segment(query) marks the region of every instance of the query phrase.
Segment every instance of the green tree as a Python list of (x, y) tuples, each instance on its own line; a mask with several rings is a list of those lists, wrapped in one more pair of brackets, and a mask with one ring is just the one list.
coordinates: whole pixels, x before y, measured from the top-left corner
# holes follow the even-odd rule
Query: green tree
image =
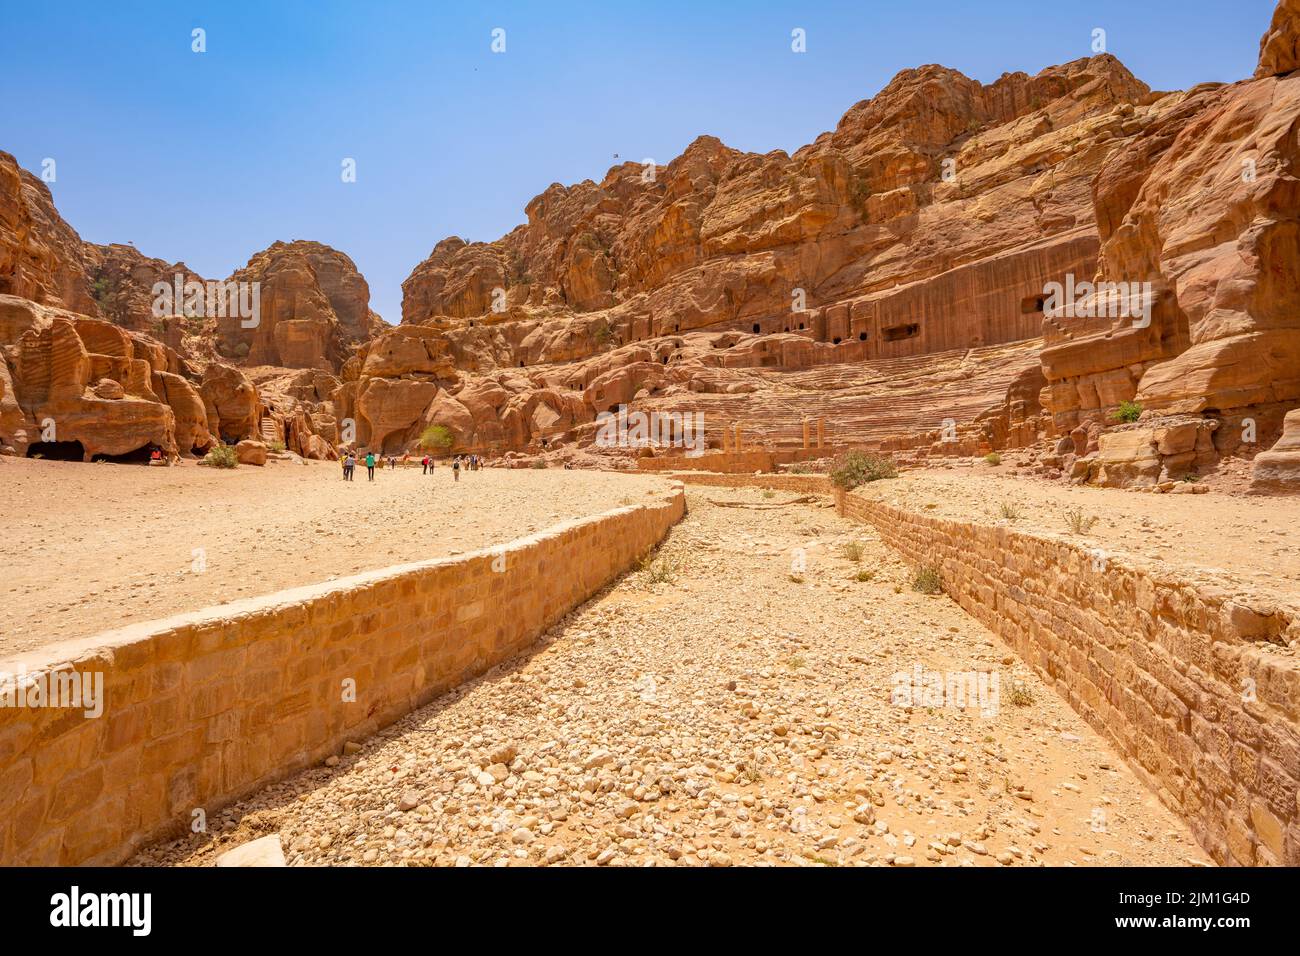
[(439, 424), (433, 424), (426, 427), (422, 432), (419, 439), (419, 446), (424, 450), (436, 452), (444, 452), (453, 445), (454, 437), (451, 431), (447, 426)]

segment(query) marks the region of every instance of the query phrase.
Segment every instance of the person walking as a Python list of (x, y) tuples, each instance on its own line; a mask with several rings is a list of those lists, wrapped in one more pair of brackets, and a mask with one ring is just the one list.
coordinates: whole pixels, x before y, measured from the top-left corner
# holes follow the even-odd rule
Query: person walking
[(422, 468), (422, 473), (427, 475), (428, 471), (429, 462), (429, 458), (426, 454), (421, 460)]
[(454, 481), (458, 482), (459, 481), (461, 466), (461, 458), (458, 454), (453, 460), (452, 466), (454, 477)]
[(345, 467), (346, 479), (353, 482), (356, 463), (356, 458), (354, 452), (348, 451), (345, 457)]
[(365, 459), (365, 463), (368, 470), (368, 480), (373, 483), (374, 480), (375, 468), (375, 456), (373, 452), (368, 452)]

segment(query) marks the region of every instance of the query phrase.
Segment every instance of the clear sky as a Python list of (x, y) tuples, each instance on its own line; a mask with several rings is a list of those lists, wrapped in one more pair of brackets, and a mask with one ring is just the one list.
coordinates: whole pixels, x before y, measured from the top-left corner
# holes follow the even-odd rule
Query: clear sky
[[(899, 69), (940, 62), (985, 82), (1090, 55), (1094, 27), (1106, 29), (1107, 49), (1156, 90), (1249, 77), (1275, 0), (964, 0), (815, 2), (811, 0), (459, 3), (358, 0), (179, 2), (0, 0), (0, 146), (36, 173), (47, 156), (56, 160), (55, 200), (63, 216), (90, 242), (132, 242), (147, 255), (184, 262), (204, 276), (222, 279), (274, 240), (315, 239), (348, 252), (370, 283), (373, 307), (392, 323), (400, 318), (400, 283), (442, 237), (492, 240), (524, 221), (524, 204), (552, 183), (599, 179), (614, 162), (652, 158), (664, 164), (702, 133), (746, 151), (794, 150), (834, 125), (849, 106), (876, 93)], [(807, 53), (791, 52), (791, 30), (805, 29)], [(206, 30), (206, 53), (191, 52), (193, 28)], [(356, 159), (356, 182), (342, 182), (341, 163)], [(491, 52), (493, 29), (505, 30), (505, 53)]]

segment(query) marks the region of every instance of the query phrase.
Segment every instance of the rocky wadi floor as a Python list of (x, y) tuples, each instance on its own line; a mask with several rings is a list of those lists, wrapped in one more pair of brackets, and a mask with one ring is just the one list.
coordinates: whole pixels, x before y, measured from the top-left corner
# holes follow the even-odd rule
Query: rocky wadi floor
[[(1207, 860), (1182, 825), (1146, 791), (1113, 751), (1005, 646), (947, 598), (913, 591), (913, 572), (866, 527), (839, 518), (826, 499), (796, 504), (792, 493), (691, 487), (688, 517), (672, 531), (653, 564), (618, 581), (553, 628), (532, 649), (344, 752), (209, 817), (209, 833), (145, 849), (135, 864), (210, 865), (218, 854), (255, 838), (277, 833), (290, 865), (975, 865), (1202, 864)], [(896, 675), (922, 672), (998, 674), (997, 707), (909, 706), (894, 697)]]
[(211, 469), (190, 462), (170, 468), (0, 458), (0, 513), (5, 516), (6, 533), (0, 539), (4, 616), (0, 626), (0, 655), (22, 652), (48, 643), (395, 564), (484, 548), (571, 519), (627, 503), (664, 483), (661, 478), (583, 471), (480, 470), (454, 483), (451, 468), (440, 464), (433, 476), (422, 475), (418, 462), (395, 471), (380, 468), (372, 485), (361, 465), (353, 483), (343, 483), (338, 463), (273, 461), (263, 468)]

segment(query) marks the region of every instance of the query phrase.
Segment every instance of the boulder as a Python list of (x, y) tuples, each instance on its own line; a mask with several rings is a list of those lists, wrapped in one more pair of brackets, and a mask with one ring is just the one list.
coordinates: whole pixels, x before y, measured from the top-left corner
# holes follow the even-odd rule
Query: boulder
[(263, 442), (250, 439), (246, 439), (238, 442), (235, 448), (237, 461), (241, 464), (262, 466), (266, 464), (268, 453), (268, 446)]
[(246, 843), (220, 854), (215, 861), (216, 867), (282, 867), (287, 866), (279, 834), (273, 834)]
[(1285, 416), (1282, 436), (1270, 449), (1257, 455), (1253, 463), (1250, 490), (1253, 494), (1300, 494), (1300, 408), (1291, 411)]

